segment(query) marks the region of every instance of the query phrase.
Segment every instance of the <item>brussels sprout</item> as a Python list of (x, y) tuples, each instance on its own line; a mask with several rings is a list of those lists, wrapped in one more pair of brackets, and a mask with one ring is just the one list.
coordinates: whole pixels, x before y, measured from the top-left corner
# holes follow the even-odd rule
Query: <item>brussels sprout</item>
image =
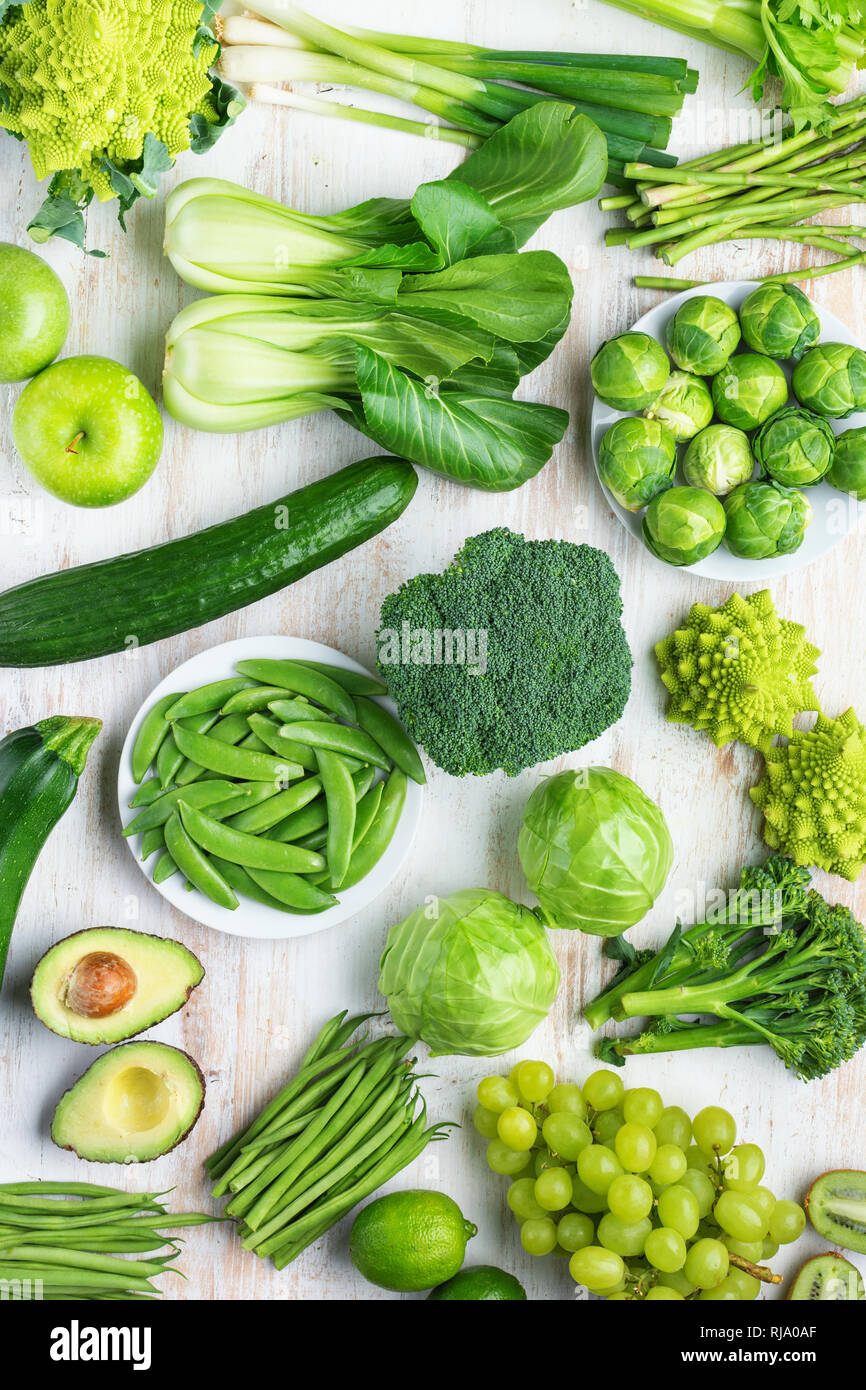
[(680, 566), (691, 565), (705, 558), (720, 545), (725, 528), (725, 512), (721, 502), (709, 492), (701, 488), (677, 486), (657, 495), (649, 505), (643, 521), (643, 536), (648, 548), (659, 558), (670, 564)]
[(689, 440), (713, 419), (713, 405), (710, 391), (703, 379), (689, 372), (677, 371), (671, 374), (666, 384), (653, 403), (644, 413), (650, 419), (656, 420), (668, 427), (677, 441)]
[(687, 484), (693, 487), (705, 488), (717, 496), (723, 496), (736, 486), (749, 480), (754, 472), (754, 461), (747, 436), (743, 431), (727, 425), (715, 424), (701, 431), (689, 444), (683, 459), (683, 475)]
[(801, 290), (790, 284), (767, 283), (754, 290), (742, 304), (739, 315), (743, 339), (748, 347), (757, 352), (779, 359), (791, 358), (799, 360), (807, 350), (817, 342), (820, 335), (820, 320), (809, 299)]
[(831, 418), (844, 418), (855, 412), (866, 409), (866, 351), (849, 345), (838, 343), (824, 343), (808, 351), (793, 371), (793, 391), (801, 404), (823, 416)]
[(731, 359), (712, 381), (712, 396), (717, 415), (725, 423), (746, 430), (755, 429), (773, 414), (787, 404), (789, 395), (787, 379), (779, 364), (763, 354), (743, 353)]
[(825, 475), (832, 464), (835, 446), (835, 435), (829, 423), (823, 418), (798, 406), (787, 406), (766, 420), (754, 437), (753, 446), (757, 462), (769, 476), (785, 486), (794, 487), (815, 485)]
[(866, 426), (845, 431), (837, 437), (835, 452), (832, 464), (826, 476), (827, 480), (833, 486), (853, 496), (859, 501), (866, 501)]
[(724, 508), (727, 519), (724, 544), (733, 555), (746, 559), (764, 559), (790, 553), (798, 549), (802, 543), (806, 529), (812, 520), (812, 508), (802, 493), (770, 480), (759, 480), (739, 486), (725, 499)]
[(602, 437), (599, 458), (599, 474), (604, 484), (621, 505), (631, 511), (639, 511), (659, 492), (672, 485), (676, 467), (676, 443), (672, 432), (657, 421), (636, 417), (625, 417), (615, 422)]
[(740, 342), (741, 332), (736, 313), (725, 301), (713, 296), (701, 295), (686, 300), (667, 325), (667, 344), (670, 355), (679, 368), (704, 376), (712, 376), (722, 369)]
[(597, 351), (591, 362), (591, 379), (596, 394), (607, 406), (624, 411), (638, 411), (650, 406), (670, 376), (670, 363), (661, 345), (649, 335), (639, 332), (628, 332), (606, 341)]

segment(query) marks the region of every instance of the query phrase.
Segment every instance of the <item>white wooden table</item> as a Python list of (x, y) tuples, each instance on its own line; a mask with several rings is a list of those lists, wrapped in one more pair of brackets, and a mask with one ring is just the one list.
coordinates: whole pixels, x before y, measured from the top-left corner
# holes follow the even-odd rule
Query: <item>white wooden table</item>
[[(494, 497), (423, 474), (411, 509), (381, 537), (293, 587), (231, 617), (134, 653), (74, 666), (0, 674), (3, 731), (58, 713), (98, 715), (105, 722), (74, 803), (39, 858), (18, 916), (0, 1010), (0, 1178), (87, 1178), (154, 1190), (176, 1185), (176, 1207), (210, 1209), (200, 1163), (286, 1077), (322, 1022), (341, 1008), (376, 1009), (376, 965), (388, 928), (428, 895), (485, 883), (517, 898), (526, 894), (515, 852), (521, 809), (543, 770), (459, 781), (434, 770), (414, 851), (400, 880), (359, 918), (332, 932), (295, 941), (244, 941), (200, 928), (149, 888), (120, 837), (115, 794), (118, 753), (132, 713), (161, 677), (194, 652), (234, 636), (290, 632), (334, 645), (372, 665), (379, 602), (411, 573), (444, 567), (465, 537), (492, 526), (595, 544), (609, 552), (622, 578), (626, 623), (635, 658), (633, 693), (621, 723), (562, 765), (610, 764), (634, 778), (664, 807), (676, 844), (675, 867), (662, 899), (632, 938), (655, 943), (670, 929), (684, 888), (734, 884), (741, 864), (763, 856), (757, 814), (746, 793), (761, 771), (759, 755), (739, 746), (721, 751), (686, 727), (667, 725), (651, 645), (684, 617), (692, 601), (722, 602), (727, 589), (660, 565), (628, 537), (602, 499), (588, 450), (589, 357), (603, 338), (627, 328), (655, 297), (632, 288), (631, 275), (654, 267), (648, 256), (603, 249), (604, 218), (592, 203), (550, 220), (535, 240), (564, 257), (575, 277), (575, 313), (566, 339), (528, 384), (533, 397), (570, 408), (572, 426), (550, 465), (519, 491)], [(127, 1173), (81, 1162), (51, 1145), (48, 1129), (55, 1102), (96, 1053), (51, 1035), (33, 1016), (26, 988), (34, 963), (52, 942), (79, 928), (108, 923), (179, 937), (201, 957), (208, 977), (187, 1008), (148, 1035), (183, 1047), (199, 1060), (208, 1080), (208, 1105), (190, 1140), (164, 1159)], [(5, 587), (45, 571), (137, 549), (235, 515), (375, 450), (330, 414), (238, 437), (198, 435), (166, 419), (166, 448), (157, 472), (142, 493), (112, 510), (90, 513), (65, 506), (37, 489), (11, 447), (9, 423), (16, 391), (0, 393), (0, 471)], [(745, 1135), (770, 1153), (767, 1180), (777, 1192), (801, 1198), (812, 1177), (828, 1168), (866, 1164), (866, 1055), (820, 1083), (804, 1086), (758, 1048), (629, 1061), (628, 1082), (654, 1085), (691, 1111), (716, 1101), (733, 1110)], [(683, 54), (701, 70), (701, 85), (670, 145), (684, 158), (742, 134), (746, 64), (595, 3), (560, 0), (440, 0), (434, 15), (420, 3), (367, 0), (362, 17), (350, 0), (332, 1), (328, 14), (405, 32), (427, 31), (496, 45)], [(306, 211), (334, 211), (376, 194), (406, 195), (424, 180), (444, 175), (460, 157), (455, 147), (270, 109), (251, 109), (205, 161), (187, 155), (165, 184), (202, 172), (227, 176)], [(161, 254), (163, 199), (137, 204), (124, 237), (106, 206), (90, 217), (90, 241), (111, 251), (109, 261), (88, 260), (60, 241), (43, 252), (65, 280), (74, 307), (67, 353), (99, 353), (124, 361), (158, 393), (164, 329), (191, 295)], [(423, 1085), (434, 1119), (463, 1119), (465, 1126), (403, 1173), (395, 1186), (440, 1185), (480, 1227), (468, 1258), (513, 1269), (534, 1298), (566, 1297), (572, 1288), (564, 1262), (526, 1257), (504, 1200), (504, 1182), (488, 1172), (469, 1118), (477, 1077), (502, 1065), (449, 1057)], [(362, 1281), (348, 1260), (348, 1221), (281, 1275), (243, 1251), (229, 1228), (192, 1231), (171, 1298), (244, 1299), (390, 1297)], [(811, 569), (773, 587), (779, 611), (803, 622), (823, 653), (818, 688), (827, 713), (866, 708), (862, 581), (866, 552), (862, 528)], [(553, 937), (563, 982), (551, 1016), (519, 1054), (548, 1058), (562, 1078), (581, 1080), (593, 1067), (591, 1034), (578, 1012), (602, 980), (599, 941), (560, 932)], [(41, 198), (22, 147), (0, 138), (0, 238), (27, 244), (25, 226)], [(794, 265), (800, 253), (745, 244), (686, 261), (682, 274), (737, 279)], [(866, 274), (859, 270), (814, 282), (812, 293), (853, 327), (866, 323)], [(813, 1232), (773, 1261), (785, 1275), (825, 1245)], [(866, 915), (866, 889), (832, 879), (818, 886)]]

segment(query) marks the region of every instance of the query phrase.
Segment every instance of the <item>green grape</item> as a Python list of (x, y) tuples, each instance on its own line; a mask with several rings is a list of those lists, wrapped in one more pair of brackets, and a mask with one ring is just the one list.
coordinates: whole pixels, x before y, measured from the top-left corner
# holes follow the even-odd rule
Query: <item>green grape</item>
[(557, 1155), (551, 1154), (546, 1148), (542, 1148), (537, 1152), (533, 1161), (533, 1170), (537, 1178), (541, 1173), (551, 1168), (557, 1168), (566, 1166), (564, 1160)]
[(761, 1260), (764, 1261), (771, 1259), (778, 1253), (780, 1243), (766, 1236), (762, 1244), (761, 1256)]
[(507, 1192), (506, 1199), (508, 1204), (518, 1221), (522, 1222), (544, 1218), (547, 1213), (536, 1201), (534, 1196), (535, 1180), (527, 1177), (518, 1179), (511, 1183)]
[(752, 1301), (760, 1295), (761, 1285), (759, 1280), (747, 1272), (732, 1265), (724, 1283), (736, 1289), (738, 1297), (741, 1301)]
[(765, 1156), (758, 1146), (748, 1143), (735, 1145), (723, 1162), (723, 1173), (725, 1184), (730, 1190), (738, 1192), (751, 1192), (758, 1186), (765, 1170)]
[(622, 1111), (618, 1108), (598, 1113), (592, 1128), (595, 1141), (609, 1147), (613, 1147), (613, 1141), (618, 1130), (625, 1121)]
[(489, 1167), (495, 1172), (501, 1175), (515, 1177), (522, 1175), (527, 1165), (527, 1152), (518, 1152), (512, 1149), (498, 1138), (491, 1141), (487, 1146), (486, 1155)]
[(576, 1115), (580, 1118), (585, 1118), (587, 1111), (587, 1105), (581, 1090), (578, 1086), (568, 1083), (563, 1083), (553, 1087), (546, 1099), (546, 1104), (550, 1113), (567, 1113)]
[(537, 1124), (530, 1111), (518, 1106), (505, 1108), (498, 1117), (497, 1126), (498, 1137), (513, 1150), (527, 1152), (533, 1147), (537, 1137)]
[(687, 1165), (689, 1169), (700, 1172), (714, 1180), (715, 1176), (715, 1169), (711, 1161), (696, 1144), (691, 1144), (686, 1151)]
[(805, 1211), (800, 1205), (788, 1200), (780, 1200), (776, 1204), (769, 1218), (769, 1237), (780, 1245), (788, 1244), (798, 1239), (805, 1227)]
[(754, 1264), (762, 1259), (762, 1241), (749, 1242), (739, 1241), (730, 1236), (726, 1235), (722, 1238), (724, 1244), (730, 1253), (738, 1255)]
[(625, 1170), (637, 1173), (648, 1171), (656, 1155), (657, 1143), (653, 1131), (643, 1124), (626, 1122), (616, 1134), (614, 1144), (616, 1154)]
[(698, 1199), (688, 1187), (681, 1184), (675, 1184), (665, 1188), (658, 1198), (658, 1215), (662, 1225), (677, 1231), (686, 1239), (691, 1239), (697, 1231), (700, 1218), (700, 1213)]
[(667, 1272), (673, 1272), (683, 1267), (687, 1253), (686, 1243), (681, 1233), (673, 1228), (663, 1226), (651, 1231), (646, 1241), (644, 1252), (647, 1260), (654, 1268)]
[(696, 1286), (687, 1279), (682, 1269), (674, 1272), (661, 1272), (658, 1277), (658, 1285), (672, 1289), (681, 1294), (684, 1299), (695, 1292)]
[(693, 1130), (695, 1141), (700, 1150), (709, 1158), (726, 1154), (733, 1147), (736, 1137), (736, 1122), (731, 1114), (720, 1107), (710, 1106), (703, 1109), (693, 1118)]
[(648, 1290), (645, 1296), (645, 1301), (683, 1301), (683, 1295), (675, 1290), (662, 1285), (655, 1285)]
[(598, 1112), (613, 1109), (621, 1104), (625, 1089), (621, 1077), (614, 1071), (599, 1069), (591, 1074), (584, 1083), (582, 1089), (584, 1097), (588, 1105)]
[(497, 1137), (497, 1123), (498, 1117), (496, 1113), (478, 1104), (473, 1111), (473, 1124), (477, 1132), (483, 1137), (489, 1139)]
[(578, 1212), (572, 1212), (561, 1217), (556, 1226), (558, 1244), (564, 1251), (573, 1253), (592, 1244), (595, 1237), (595, 1226), (589, 1215)]
[(600, 1246), (587, 1246), (573, 1254), (569, 1262), (570, 1273), (575, 1281), (593, 1292), (604, 1293), (616, 1291), (625, 1274), (625, 1266), (621, 1256)]
[(692, 1136), (692, 1128), (691, 1121), (687, 1113), (681, 1107), (671, 1106), (663, 1109), (660, 1117), (653, 1127), (659, 1145), (668, 1144), (673, 1144), (685, 1151), (690, 1144)]
[(481, 1106), (497, 1115), (509, 1107), (516, 1106), (519, 1102), (519, 1093), (516, 1084), (508, 1078), (496, 1075), (484, 1078), (479, 1083), (477, 1089), (477, 1097)]
[(748, 1193), (749, 1199), (752, 1204), (761, 1214), (768, 1223), (777, 1202), (775, 1195), (771, 1190), (764, 1186), (759, 1185)]
[(598, 1243), (607, 1249), (611, 1250), (624, 1257), (635, 1257), (643, 1254), (646, 1241), (652, 1231), (652, 1224), (647, 1217), (632, 1223), (625, 1223), (609, 1211), (599, 1222), (596, 1236)]
[(626, 1089), (624, 1095), (622, 1109), (626, 1121), (642, 1124), (653, 1129), (663, 1113), (664, 1105), (660, 1095), (655, 1089), (644, 1087)]
[(749, 1242), (762, 1240), (766, 1232), (764, 1219), (744, 1194), (724, 1190), (715, 1203), (714, 1216), (719, 1227), (727, 1234), (738, 1240)]
[(699, 1301), (740, 1301), (741, 1297), (738, 1285), (727, 1277), (720, 1284), (702, 1291), (699, 1295)]
[(593, 1136), (586, 1122), (573, 1112), (553, 1112), (547, 1116), (542, 1127), (543, 1137), (549, 1149), (568, 1161), (575, 1161), (582, 1150), (592, 1144)]
[(520, 1236), (523, 1247), (530, 1255), (543, 1256), (551, 1253), (557, 1244), (556, 1225), (548, 1216), (538, 1219), (531, 1219), (524, 1222), (521, 1226)]
[(531, 1103), (538, 1103), (544, 1101), (554, 1087), (555, 1077), (550, 1067), (542, 1061), (525, 1061), (518, 1064), (514, 1070), (513, 1077), (522, 1099)]
[(535, 1184), (535, 1199), (545, 1211), (562, 1211), (571, 1203), (573, 1192), (572, 1176), (563, 1168), (550, 1168), (541, 1173)]
[(633, 1301), (633, 1296), (628, 1292), (624, 1290), (621, 1290), (605, 1296), (605, 1301)]
[(607, 1211), (608, 1207), (607, 1195), (592, 1191), (577, 1175), (573, 1180), (572, 1205), (581, 1213), (596, 1215)]
[(679, 1181), (687, 1169), (686, 1155), (682, 1149), (672, 1144), (663, 1144), (658, 1147), (649, 1169), (650, 1178), (654, 1181), (663, 1185), (673, 1184)]
[(681, 1177), (678, 1185), (686, 1187), (691, 1191), (698, 1201), (700, 1218), (704, 1218), (711, 1212), (716, 1196), (716, 1188), (707, 1173), (697, 1168), (688, 1167), (686, 1172)]
[(653, 1194), (649, 1184), (643, 1179), (633, 1174), (622, 1174), (613, 1180), (607, 1189), (607, 1203), (612, 1214), (625, 1224), (634, 1224), (650, 1214), (653, 1203)]
[(577, 1159), (577, 1172), (582, 1182), (593, 1191), (600, 1194), (606, 1194), (613, 1180), (623, 1172), (619, 1159), (612, 1151), (600, 1145), (594, 1144), (582, 1150)]
[(724, 1245), (718, 1240), (703, 1238), (692, 1245), (688, 1251), (684, 1267), (685, 1277), (697, 1288), (706, 1290), (718, 1287), (727, 1275), (729, 1264), (728, 1252)]

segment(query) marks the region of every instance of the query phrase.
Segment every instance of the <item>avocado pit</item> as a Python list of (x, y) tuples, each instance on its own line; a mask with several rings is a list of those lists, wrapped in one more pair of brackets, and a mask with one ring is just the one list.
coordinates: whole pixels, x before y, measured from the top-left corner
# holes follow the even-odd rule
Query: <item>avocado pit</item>
[(67, 1008), (82, 1018), (107, 1018), (118, 1012), (135, 996), (138, 983), (135, 972), (130, 964), (119, 955), (106, 951), (94, 951), (83, 956), (76, 964), (67, 981), (64, 1001)]

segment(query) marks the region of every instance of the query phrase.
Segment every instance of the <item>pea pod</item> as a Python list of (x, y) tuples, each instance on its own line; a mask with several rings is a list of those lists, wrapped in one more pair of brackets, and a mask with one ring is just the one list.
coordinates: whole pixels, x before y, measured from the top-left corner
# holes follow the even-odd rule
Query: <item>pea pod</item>
[(165, 792), (130, 821), (122, 831), (125, 837), (146, 833), (156, 827), (163, 826), (175, 809), (179, 798), (183, 796), (197, 806), (204, 806), (217, 803), (233, 795), (237, 790), (237, 785), (226, 780), (214, 779), (182, 788), (174, 788)]
[(351, 775), (342, 759), (336, 754), (321, 747), (317, 753), (321, 783), (324, 790), (328, 817), (327, 834), (327, 849), (328, 871), (332, 883), (336, 888), (340, 885), (348, 869), (351, 856), (356, 814), (356, 803)]
[(168, 708), (166, 718), (171, 722), (178, 719), (220, 710), (224, 702), (239, 692), (249, 688), (253, 683), (242, 676), (209, 683), (178, 697)]
[(417, 748), (401, 725), (384, 707), (365, 697), (358, 697), (355, 701), (358, 725), (375, 740), (395, 765), (421, 786), (426, 783), (426, 776)]
[(141, 843), (141, 861), (144, 862), (156, 851), (165, 847), (164, 831), (160, 824), (145, 831), (142, 836)]
[(389, 771), (391, 764), (386, 754), (365, 731), (340, 724), (328, 724), (304, 721), (296, 721), (282, 727), (280, 732), (285, 732), (295, 739), (314, 748), (349, 756), (368, 763), (385, 771)]
[(250, 869), (249, 874), (257, 884), (290, 908), (307, 912), (323, 911), (336, 904), (337, 900), (332, 894), (324, 891), (306, 879), (296, 874), (276, 872), (258, 869)]
[[(190, 837), (181, 821), (179, 813), (175, 811), (164, 826), (167, 850), (179, 869), (189, 881), (206, 896), (219, 905), (232, 910), (238, 908), (238, 898), (216, 869)], [(184, 803), (180, 803), (180, 812), (184, 810)]]
[(211, 860), (215, 867), (236, 894), (241, 894), (272, 909), (288, 913), (291, 909), (260, 887), (251, 877), (246, 869), (212, 854)]
[(222, 714), (227, 715), (237, 713), (243, 715), (261, 711), (267, 708), (271, 701), (284, 698), (285, 692), (282, 688), (264, 685), (251, 685), (239, 691), (226, 700), (222, 707)]
[[(262, 868), (295, 873), (314, 872), (325, 867), (325, 860), (320, 854), (243, 832), (224, 825), (180, 800), (178, 808), (185, 829), (201, 849), (249, 868)], [(167, 836), (167, 844), (171, 851), (171, 846)]]
[(141, 784), (132, 799), (128, 804), (131, 809), (148, 806), (160, 796), (164, 794), (165, 789), (161, 785), (157, 777), (153, 777)]
[(228, 823), (233, 828), (255, 834), (260, 834), (313, 800), (322, 790), (322, 780), (318, 777), (311, 777), (298, 782), (294, 786), (272, 796), (261, 804), (244, 809), (232, 817)]
[(178, 745), (176, 736), (178, 729), (186, 733), (203, 734), (217, 722), (218, 715), (215, 711), (192, 717), (181, 724), (169, 725), (170, 732), (161, 745), (156, 760), (157, 776), (164, 787), (175, 781), (184, 764), (185, 755)]
[(385, 783), (381, 801), (376, 817), (367, 834), (353, 853), (349, 868), (341, 886), (345, 890), (361, 881), (381, 859), (388, 847), (396, 830), (404, 805), (407, 787), (406, 777), (402, 770), (395, 768)]
[(208, 770), (225, 776), (254, 781), (272, 780), (282, 782), (302, 776), (304, 769), (283, 759), (248, 748), (225, 744), (204, 734), (192, 731), (176, 723), (173, 727), (174, 738), (180, 752)]
[(250, 782), (232, 784), (234, 793), (226, 799), (209, 807), (208, 812), (215, 820), (226, 821), (230, 820), (244, 811), (255, 808), (276, 797), (279, 793), (278, 787), (272, 782)]
[(153, 705), (144, 718), (134, 742), (131, 757), (131, 765), (133, 778), (136, 783), (141, 783), (148, 770), (156, 757), (162, 743), (170, 732), (169, 725), (164, 717), (166, 712), (180, 697), (176, 692), (163, 697)]
[(318, 766), (315, 753), (309, 748), (280, 734), (280, 726), (261, 713), (251, 713), (248, 717), (250, 729), (260, 740), (269, 751), (299, 763), (305, 770), (315, 772)]
[[(209, 736), (219, 741), (236, 745), (249, 737), (249, 727), (245, 717), (238, 715), (232, 715), (217, 719), (208, 732)], [(176, 785), (185, 786), (212, 775), (199, 764), (186, 757), (174, 778)]]
[(299, 664), (309, 667), (331, 678), (352, 696), (360, 695), (365, 696), (388, 695), (388, 687), (381, 681), (364, 673), (324, 663), (302, 660)]
[(155, 867), (153, 874), (153, 882), (155, 885), (164, 882), (178, 871), (177, 866), (170, 853), (166, 850), (160, 857)]
[(344, 688), (328, 675), (293, 660), (252, 660), (237, 663), (238, 671), (259, 681), (281, 687), (293, 693), (305, 696), (344, 719), (354, 722), (355, 714), (353, 701)]
[[(324, 795), (275, 825), (268, 833), (269, 837), (285, 842), (299, 839), (326, 826), (327, 822), (327, 811)], [(356, 799), (360, 800), (369, 789), (375, 779), (375, 769), (366, 767), (352, 775)]]
[(334, 716), (302, 700), (287, 699), (284, 697), (278, 700), (274, 700), (269, 703), (269, 708), (277, 718), (287, 723), (297, 720), (301, 720), (321, 722), (334, 722)]
[[(385, 784), (384, 782), (378, 782), (364, 794), (358, 803), (352, 847), (352, 854), (357, 849), (374, 822), (380, 806)], [(325, 871), (321, 874), (311, 876), (310, 881), (317, 885), (323, 886), (328, 885), (333, 890), (335, 886), (329, 872)], [(316, 844), (312, 843), (314, 836), (308, 836), (309, 843), (300, 840), (299, 843), (305, 843), (305, 847), (316, 848)]]

